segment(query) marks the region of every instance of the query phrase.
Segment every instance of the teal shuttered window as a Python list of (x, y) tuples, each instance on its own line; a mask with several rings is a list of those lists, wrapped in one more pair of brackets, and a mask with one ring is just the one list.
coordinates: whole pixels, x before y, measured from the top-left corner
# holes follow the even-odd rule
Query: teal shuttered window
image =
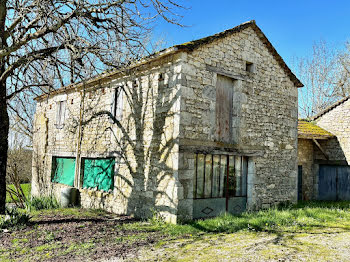
[(109, 191), (110, 189), (113, 190), (114, 182), (114, 170), (115, 160), (114, 158), (96, 159), (84, 158), (82, 162), (83, 164), (83, 188), (97, 188), (98, 190)]
[(53, 156), (52, 167), (52, 177), (51, 181), (54, 183), (58, 183), (67, 185), (72, 186), (74, 186), (75, 162), (75, 158), (54, 157)]

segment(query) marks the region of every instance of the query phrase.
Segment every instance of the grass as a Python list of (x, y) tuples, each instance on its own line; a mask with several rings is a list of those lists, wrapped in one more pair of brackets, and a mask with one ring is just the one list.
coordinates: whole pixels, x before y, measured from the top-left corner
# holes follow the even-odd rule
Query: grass
[(350, 202), (325, 202), (315, 201), (300, 203), (297, 205), (263, 210), (256, 212), (246, 212), (240, 215), (223, 214), (214, 218), (202, 220), (191, 221), (176, 225), (172, 225), (154, 221), (152, 222), (139, 222), (122, 225), (123, 227), (131, 230), (158, 231), (171, 236), (190, 235), (209, 233), (232, 233), (244, 230), (259, 232), (277, 232), (286, 231), (293, 232), (297, 230), (309, 230), (327, 228), (337, 228), (350, 229)]
[(30, 213), (33, 218), (33, 220), (38, 220), (41, 216), (54, 215), (67, 216), (77, 218), (83, 218), (87, 217), (92, 218), (104, 217), (107, 215), (106, 211), (98, 209), (90, 209), (70, 208), (64, 208), (58, 207), (60, 208), (52, 209), (32, 210), (31, 209)]
[(224, 214), (216, 218), (191, 222), (188, 224), (202, 232), (218, 232), (233, 233), (241, 230), (260, 231), (269, 232), (288, 231), (292, 232), (296, 230), (308, 230), (318, 228), (335, 227), (350, 228), (350, 202), (320, 202), (305, 202), (294, 206), (264, 210), (256, 212), (247, 212), (237, 216), (226, 214)]
[(28, 198), (26, 205), (29, 210), (46, 210), (59, 208), (59, 203), (55, 198), (51, 196), (52, 197), (34, 197), (31, 199), (29, 200)]
[[(31, 188), (31, 184), (29, 183), (25, 184), (21, 184), (21, 187), (27, 199), (31, 198), (30, 197)], [(12, 201), (12, 200), (8, 192), (6, 194), (6, 203), (11, 203)], [(14, 185), (8, 185), (11, 189), (15, 189)], [(14, 196), (15, 200), (18, 200), (17, 197)]]
[[(322, 251), (328, 244), (321, 247), (318, 246), (318, 242), (309, 236), (316, 236), (322, 240), (322, 236), (327, 236), (331, 233), (332, 237), (343, 232), (350, 235), (350, 202), (316, 202), (303, 202), (296, 205), (276, 208), (254, 212), (246, 212), (237, 216), (223, 214), (218, 217), (204, 220), (188, 221), (176, 225), (164, 223), (156, 219), (144, 221), (128, 221), (124, 223), (117, 223), (111, 222), (105, 226), (98, 227), (98, 231), (103, 233), (98, 237), (87, 238), (89, 241), (81, 241), (82, 234), (87, 234), (99, 219), (111, 218), (110, 221), (114, 221), (115, 216), (104, 211), (73, 208), (61, 208), (46, 210), (37, 210), (31, 211), (32, 220), (32, 227), (26, 232), (12, 231), (14, 239), (10, 242), (9, 251), (1, 251), (6, 249), (0, 243), (0, 260), (10, 258), (11, 252), (15, 252), (19, 258), (26, 258), (30, 255), (47, 259), (46, 255), (54, 257), (65, 257), (72, 253), (79, 259), (87, 259), (98, 250), (103, 253), (111, 248), (122, 247), (128, 248), (145, 246), (149, 239), (155, 239), (152, 249), (159, 250), (168, 248), (171, 243), (176, 243), (169, 248), (173, 248), (175, 258), (181, 252), (187, 253), (189, 260), (195, 259), (200, 255), (195, 252), (202, 250), (210, 258), (217, 251), (233, 255), (232, 248), (236, 248), (236, 255), (240, 256), (238, 251), (242, 250), (244, 256), (251, 252), (244, 253), (245, 248), (250, 245), (259, 245), (262, 240), (267, 241), (266, 247), (262, 243), (258, 256), (265, 256), (266, 260), (273, 259), (284, 254), (280, 246), (287, 247), (288, 251), (299, 250), (307, 254), (316, 248), (319, 255), (325, 256), (332, 251), (326, 250)], [(62, 234), (61, 229), (66, 226), (68, 231), (74, 230), (81, 233), (71, 236), (68, 242), (63, 242), (64, 238), (58, 238)], [(59, 223), (60, 219), (68, 221), (63, 224), (57, 224), (54, 230), (40, 220), (56, 217), (52, 223)], [(29, 240), (33, 238), (40, 239), (40, 244), (32, 247)], [(21, 255), (19, 249), (27, 250), (30, 246), (31, 251)], [(343, 234), (338, 236), (343, 239)], [(168, 256), (163, 259), (168, 261)], [(104, 232), (109, 232), (105, 236)]]

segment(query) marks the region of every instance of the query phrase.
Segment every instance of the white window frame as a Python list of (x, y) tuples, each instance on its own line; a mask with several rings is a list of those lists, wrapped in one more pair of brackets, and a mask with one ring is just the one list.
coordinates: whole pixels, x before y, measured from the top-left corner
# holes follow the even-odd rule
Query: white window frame
[(65, 100), (61, 100), (56, 102), (56, 128), (61, 129), (64, 127), (65, 117), (66, 107), (67, 101)]
[(114, 88), (112, 96), (112, 100), (111, 113), (114, 119), (111, 119), (112, 124), (113, 123), (115, 119), (119, 121), (121, 121), (123, 117), (123, 96), (124, 90), (123, 86), (116, 86), (118, 87)]

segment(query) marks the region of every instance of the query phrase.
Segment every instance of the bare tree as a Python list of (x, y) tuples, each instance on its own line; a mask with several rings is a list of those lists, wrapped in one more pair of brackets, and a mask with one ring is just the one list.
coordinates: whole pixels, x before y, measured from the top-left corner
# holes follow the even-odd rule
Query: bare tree
[(347, 50), (337, 50), (322, 40), (313, 44), (313, 51), (310, 57), (307, 57), (296, 59), (296, 63), (295, 70), (305, 87), (300, 89), (299, 90), (299, 116), (305, 118), (310, 118), (338, 100), (349, 95), (349, 71), (350, 67), (349, 44)]
[(7, 178), (6, 176), (7, 183), (13, 185), (13, 187), (7, 186), (7, 191), (13, 203), (15, 203), (17, 207), (24, 208), (25, 203), (27, 200), (26, 196), (21, 186), (22, 183), (29, 183), (31, 179), (31, 174), (32, 160), (31, 162), (32, 155), (32, 151), (26, 148), (26, 138), (19, 132), (13, 132), (10, 143), (11, 146), (8, 153), (7, 166)]
[(82, 66), (92, 68), (89, 74), (94, 75), (108, 69), (117, 68), (129, 62), (126, 57), (139, 58), (138, 54), (139, 48), (144, 48), (143, 41), (148, 35), (155, 20), (160, 17), (171, 23), (178, 24), (179, 16), (173, 11), (182, 6), (171, 0), (113, 0), (90, 0), (44, 1), (31, 0), (27, 1), (15, 0), (0, 0), (0, 129), (2, 133), (0, 137), (0, 214), (5, 211), (6, 183), (6, 168), (8, 144), (9, 120), (8, 110), (16, 111), (20, 110), (13, 101), (25, 97), (29, 98), (68, 84), (75, 83), (89, 76), (82, 75)]
[(345, 97), (350, 94), (350, 44), (348, 41), (345, 45), (345, 49), (338, 53), (337, 57), (338, 71), (337, 77), (335, 83), (337, 87), (337, 91), (339, 96)]

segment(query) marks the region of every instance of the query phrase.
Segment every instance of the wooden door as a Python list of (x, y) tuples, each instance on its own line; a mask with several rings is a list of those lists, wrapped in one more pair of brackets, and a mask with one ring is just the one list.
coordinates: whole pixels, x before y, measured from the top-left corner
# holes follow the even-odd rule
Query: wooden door
[(216, 93), (216, 140), (221, 142), (225, 142), (229, 143), (232, 142), (232, 118), (233, 96), (233, 79), (223, 76), (219, 75), (217, 76)]

